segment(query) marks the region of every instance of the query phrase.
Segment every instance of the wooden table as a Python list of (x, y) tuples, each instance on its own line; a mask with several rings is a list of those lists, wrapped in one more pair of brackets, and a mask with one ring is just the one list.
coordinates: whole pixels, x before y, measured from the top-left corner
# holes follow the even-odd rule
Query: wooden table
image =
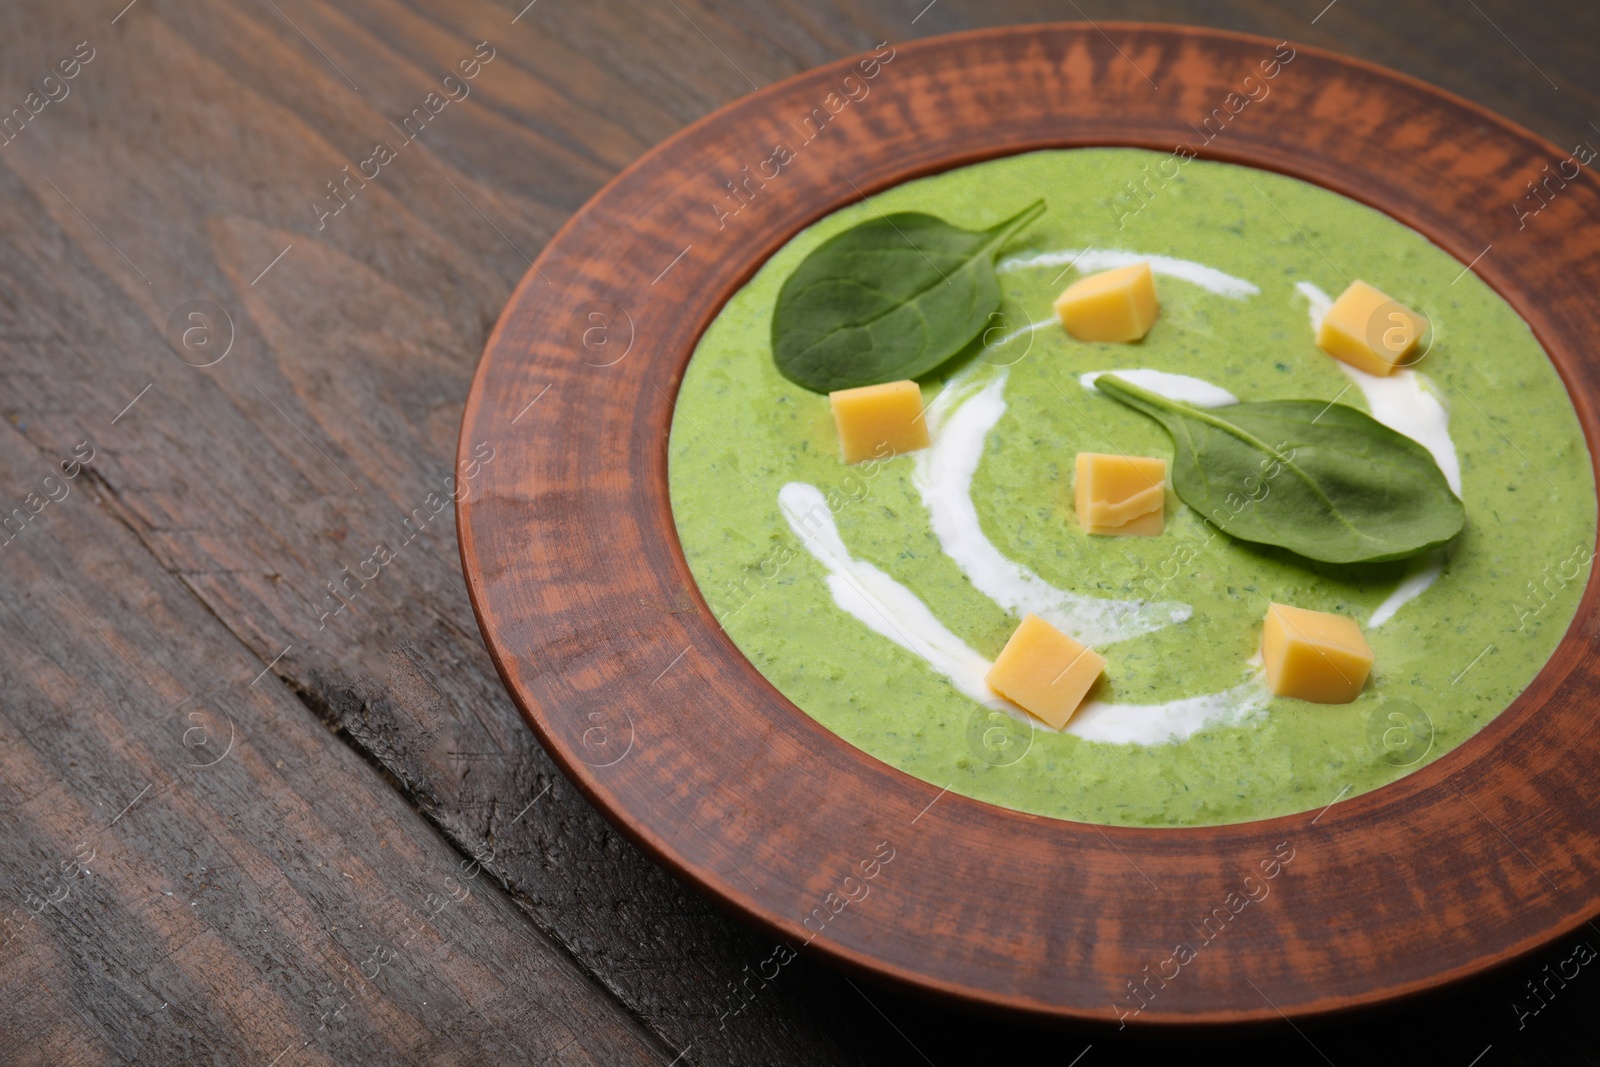
[[(1409, 72), (1486, 104), (1563, 145), (1600, 144), (1600, 98), (1593, 83), (1600, 18), (1594, 5), (1486, 0), (1403, 11), (1377, 0), (1044, 3), (899, 0), (739, 6), (725, 1), (352, 0), (336, 6), (308, 0), (33, 0), (0, 9), (0, 715), (0, 1063), (313, 1063), (964, 1063), (997, 1046), (1064, 1064), (1167, 1060), (1184, 1048), (1115, 1032), (1042, 1034), (918, 1003), (801, 960), (765, 988), (746, 980), (773, 949), (636, 853), (555, 771), (498, 685), (462, 587), (449, 496), (471, 482), (454, 469), (456, 433), (471, 371), (509, 291), (556, 228), (611, 175), (680, 127), (754, 87), (873, 45), (980, 25), (1071, 18), (1194, 21), (1339, 49)], [(1435, 1000), (1334, 1028), (1267, 1027), (1218, 1052), (1342, 1064), (1398, 1052), (1450, 1064), (1598, 1062), (1600, 970), (1573, 964), (1574, 942)]]

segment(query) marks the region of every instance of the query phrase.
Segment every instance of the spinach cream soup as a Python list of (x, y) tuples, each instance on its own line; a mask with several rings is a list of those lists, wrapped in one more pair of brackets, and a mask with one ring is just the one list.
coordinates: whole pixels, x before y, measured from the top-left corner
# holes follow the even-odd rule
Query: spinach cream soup
[[(1417, 233), (1366, 206), (1286, 176), (1221, 163), (1193, 160), (1132, 213), (1120, 192), (1169, 155), (1126, 149), (1072, 149), (998, 159), (907, 183), (835, 213), (795, 236), (728, 303), (703, 336), (682, 380), (669, 446), (671, 500), (682, 547), (708, 604), (747, 658), (797, 706), (858, 748), (936, 786), (1021, 811), (1086, 822), (1155, 826), (1220, 824), (1313, 810), (1396, 779), (1457, 746), (1510, 704), (1543, 666), (1572, 620), (1593, 552), (1596, 506), (1590, 455), (1561, 380), (1524, 321), (1475, 275)], [(1229, 539), (1167, 492), (1165, 533), (1152, 537), (1089, 537), (1072, 518), (1072, 469), (1077, 452), (1172, 457), (1172, 441), (1158, 424), (1091, 387), (1107, 370), (1152, 392), (1202, 405), (1308, 397), (1357, 407), (1427, 448), (1466, 507), (1466, 528), (1443, 548), (1396, 563), (1332, 565)], [(995, 260), (1004, 302), (980, 341), (920, 381), (932, 446), (844, 465), (827, 398), (782, 378), (773, 362), (770, 321), (783, 281), (821, 241), (882, 213), (924, 211), (970, 231), (991, 227), (1043, 197), (1049, 210), (1002, 245)], [(1271, 696), (1263, 681), (1258, 648), (1269, 601), (1342, 614), (1360, 623), (1376, 661), (1356, 701), (1333, 706)], [(1061, 732), (1015, 710), (982, 681), (1023, 614), (1035, 613), (1106, 657), (1105, 673)], [(1330, 299), (1359, 277), (1427, 316), (1432, 335), (1417, 367), (1373, 377), (1328, 357), (1313, 341)], [(1056, 323), (1050, 304), (1076, 278), (1143, 260), (1154, 269), (1160, 316), (1140, 343), (1077, 342)]]

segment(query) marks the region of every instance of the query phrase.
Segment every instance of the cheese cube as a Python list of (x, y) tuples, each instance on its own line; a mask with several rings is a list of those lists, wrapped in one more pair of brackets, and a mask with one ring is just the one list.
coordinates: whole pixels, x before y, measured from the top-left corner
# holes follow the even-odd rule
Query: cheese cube
[(884, 458), (928, 447), (930, 439), (919, 387), (915, 381), (905, 380), (830, 392), (829, 397), (845, 463), (854, 464), (870, 458)]
[(1083, 278), (1069, 286), (1055, 301), (1053, 307), (1062, 325), (1072, 336), (1085, 341), (1128, 342), (1142, 339), (1155, 321), (1159, 307), (1150, 266), (1146, 261), (1129, 266), (1106, 271)]
[(1364, 686), (1375, 659), (1358, 624), (1346, 616), (1271, 603), (1264, 625), (1262, 650), (1269, 686), (1274, 694), (1319, 703), (1347, 703), (1355, 699)]
[(1026, 614), (985, 677), (990, 687), (1056, 729), (1061, 729), (1077, 709), (1105, 666), (1105, 659), (1094, 651), (1078, 643), (1035, 615)]
[(1075, 468), (1074, 503), (1079, 522), (1090, 534), (1159, 536), (1164, 529), (1166, 461), (1161, 458), (1088, 453), (1077, 453)]
[(1388, 376), (1399, 366), (1404, 366), (1428, 326), (1428, 320), (1362, 280), (1355, 280), (1340, 296), (1325, 315), (1317, 332), (1316, 344), (1328, 354), (1373, 375)]

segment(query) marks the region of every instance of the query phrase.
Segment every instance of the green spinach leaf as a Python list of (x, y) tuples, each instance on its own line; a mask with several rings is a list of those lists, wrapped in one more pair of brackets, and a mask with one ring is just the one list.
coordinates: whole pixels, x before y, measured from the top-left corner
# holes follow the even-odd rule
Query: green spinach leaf
[(1410, 557), (1450, 541), (1464, 526), (1465, 512), (1428, 450), (1353, 407), (1312, 400), (1249, 402), (1207, 410), (1164, 398), (1111, 375), (1101, 375), (1094, 383), (1101, 392), (1159, 421), (1174, 438), (1172, 485), (1179, 498), (1228, 534), (1243, 541), (1280, 546), (1310, 559), (1336, 563), (1373, 562)]
[(807, 389), (822, 392), (918, 377), (939, 366), (973, 341), (990, 323), (1001, 301), (992, 258), (1003, 242), (1046, 210), (1042, 200), (988, 230), (964, 230), (926, 213), (900, 213), (877, 217), (834, 236), (812, 251), (781, 287), (773, 314), (771, 340), (776, 366), (785, 377)]

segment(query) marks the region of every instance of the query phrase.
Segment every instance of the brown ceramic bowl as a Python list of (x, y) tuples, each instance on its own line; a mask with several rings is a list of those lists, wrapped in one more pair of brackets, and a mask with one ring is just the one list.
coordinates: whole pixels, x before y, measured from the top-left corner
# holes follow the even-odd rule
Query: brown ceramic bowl
[[(1600, 754), (1594, 584), (1553, 658), (1512, 707), (1457, 749), (1398, 782), (1313, 813), (1234, 825), (1166, 830), (1095, 826), (1028, 815), (950, 794), (889, 767), (832, 735), (775, 691), (718, 627), (681, 554), (667, 500), (667, 438), (677, 385), (703, 328), (771, 253), (813, 220), (879, 189), (968, 162), (1045, 147), (1119, 145), (1171, 150), (1278, 42), (1179, 26), (1070, 24), (1009, 28), (896, 44), (866, 106), (847, 107), (734, 218), (723, 215), (725, 184), (797, 137), (791, 122), (840, 100), (856, 59), (816, 69), (738, 100), (655, 148), (598, 193), (555, 237), (516, 291), (485, 351), (463, 419), (461, 457), (483, 441), (498, 451), (458, 510), (462, 559), (480, 625), (506, 686), (549, 752), (598, 808), (660, 864), (780, 940), (881, 982), (1007, 1014), (1115, 1024), (1132, 982), (1163, 968), (1193, 915), (1219, 903), (1278, 848), (1295, 852), (1268, 899), (1162, 988), (1138, 1025), (1196, 1025), (1326, 1015), (1430, 989), (1528, 952), (1600, 913)], [(1385, 69), (1299, 46), (1292, 73), (1274, 82), (1273, 99), (1200, 154), (1295, 175), (1386, 211), (1468, 264), (1529, 321), (1567, 383), (1592, 449), (1597, 448), (1595, 338), (1600, 336), (1600, 258), (1581, 226), (1600, 215), (1600, 191), (1589, 176), (1575, 181), (1525, 230), (1511, 207), (1541, 167), (1568, 154), (1472, 104)]]

